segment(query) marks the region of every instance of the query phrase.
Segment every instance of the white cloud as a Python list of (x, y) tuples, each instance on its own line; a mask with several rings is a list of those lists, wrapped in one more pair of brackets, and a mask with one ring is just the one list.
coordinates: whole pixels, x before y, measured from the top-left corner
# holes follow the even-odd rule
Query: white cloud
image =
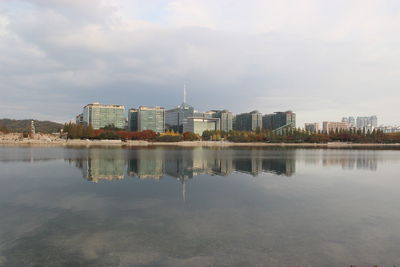
[[(0, 105), (0, 116), (10, 116), (10, 107), (23, 103), (43, 118), (53, 113), (55, 117), (68, 119), (79, 112), (76, 107), (95, 100), (109, 103), (118, 102), (129, 107), (143, 104), (170, 107), (179, 103), (182, 81), (188, 82), (189, 100), (197, 109), (227, 108), (239, 113), (257, 108), (264, 112), (291, 109), (298, 112), (299, 121), (320, 120), (322, 116), (340, 119), (343, 115), (376, 113), (384, 122), (395, 123), (396, 106), (378, 104), (399, 97), (398, 85), (400, 81), (399, 51), (400, 4), (396, 1), (348, 1), (340, 0), (332, 2), (314, 0), (294, 1), (196, 1), (192, 0), (150, 1), (59, 1), (39, 0), (18, 2), (22, 5), (0, 3), (0, 14), (0, 91), (4, 96), (0, 102), (7, 105), (7, 109)], [(70, 103), (75, 109), (64, 107), (59, 114), (40, 104), (38, 99), (56, 103), (62, 99), (64, 104)], [(16, 109), (17, 116), (28, 117)]]

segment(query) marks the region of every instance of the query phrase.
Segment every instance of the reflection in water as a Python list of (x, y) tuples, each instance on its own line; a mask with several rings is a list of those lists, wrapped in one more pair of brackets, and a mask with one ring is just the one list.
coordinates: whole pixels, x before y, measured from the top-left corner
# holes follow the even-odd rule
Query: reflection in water
[(90, 181), (97, 182), (100, 180), (119, 180), (124, 178), (124, 165), (125, 161), (123, 157), (123, 153), (122, 150), (114, 149), (100, 150), (96, 149), (88, 150), (88, 156), (86, 160), (82, 160), (82, 163), (78, 164), (82, 166), (82, 171), (85, 178)]
[(365, 155), (360, 157), (354, 158), (324, 158), (323, 161), (323, 166), (336, 165), (341, 165), (342, 169), (351, 170), (357, 169), (359, 170), (361, 169), (375, 171), (377, 170), (378, 163), (376, 158), (372, 158)]
[[(199, 175), (212, 175), (227, 176), (234, 172), (244, 173), (256, 177), (263, 173), (271, 173), (276, 175), (291, 176), (296, 173), (296, 155), (303, 153), (298, 150), (291, 150), (235, 149), (217, 149), (203, 148), (175, 149), (153, 148), (124, 150), (120, 149), (111, 149), (93, 148), (87, 150), (86, 156), (68, 160), (82, 170), (84, 178), (90, 181), (97, 182), (101, 180), (120, 180), (127, 176), (143, 179), (160, 179), (166, 175), (176, 178), (184, 185), (185, 181)], [(321, 153), (321, 157), (315, 158), (306, 158), (302, 160), (308, 164), (327, 166), (340, 166), (346, 170), (361, 169), (377, 171), (378, 159), (373, 152), (368, 153), (364, 151), (358, 153), (342, 151), (334, 153)]]
[(125, 165), (127, 170), (127, 176), (136, 177), (140, 179), (160, 179), (165, 175), (173, 177), (181, 181), (187, 180), (199, 175), (213, 175), (226, 176), (235, 171), (252, 175), (257, 176), (264, 172), (271, 173), (278, 175), (291, 176), (295, 173), (295, 150), (283, 150), (270, 158), (266, 158), (262, 150), (233, 150), (229, 149), (217, 150), (199, 148), (183, 150), (166, 150), (161, 148), (147, 149), (124, 150), (118, 149), (95, 149), (89, 149), (87, 154), (84, 158), (70, 159), (69, 161), (74, 163), (76, 167), (82, 169), (83, 177), (90, 181), (97, 182), (100, 180), (119, 180), (124, 178), (125, 171)]
[(120, 149), (104, 149), (94, 148), (88, 150), (87, 154), (83, 158), (71, 159), (69, 161), (74, 163), (76, 167), (82, 169), (83, 177), (89, 181), (96, 182), (103, 180), (120, 180), (124, 178), (125, 174), (125, 167), (127, 176), (134, 177), (141, 179), (160, 179), (166, 175), (177, 179), (181, 184), (182, 197), (185, 201), (186, 193), (186, 181), (198, 175), (211, 175), (228, 176), (234, 171), (251, 175), (257, 176), (264, 172), (279, 175), (290, 176), (294, 174), (295, 170), (295, 150), (283, 150), (277, 151), (268, 157), (265, 157), (265, 150), (255, 149), (247, 150), (235, 149), (207, 149), (203, 148), (183, 149), (176, 149), (168, 150), (161, 148), (124, 150)]
[[(398, 250), (400, 243), (400, 214), (398, 210), (400, 181), (398, 175), (400, 156), (398, 151), (300, 149), (206, 148), (183, 148), (165, 147), (128, 149), (112, 148), (26, 148), (0, 149), (0, 266), (241, 266), (393, 266), (400, 261)], [(118, 182), (101, 182), (101, 180), (118, 180)], [(295, 177), (288, 179), (279, 178), (284, 176)], [(64, 160), (74, 165), (68, 166)], [(350, 172), (341, 168), (355, 170)], [(260, 175), (254, 179), (249, 177)]]

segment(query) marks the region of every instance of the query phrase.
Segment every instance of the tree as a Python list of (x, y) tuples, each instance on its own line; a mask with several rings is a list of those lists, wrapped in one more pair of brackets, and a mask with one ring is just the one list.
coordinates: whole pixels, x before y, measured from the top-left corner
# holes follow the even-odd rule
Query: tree
[(184, 133), (183, 134), (183, 140), (186, 141), (196, 141), (200, 140), (200, 136), (197, 134), (190, 132), (186, 132)]
[(5, 134), (9, 133), (9, 132), (8, 128), (4, 125), (1, 125), (0, 128), (0, 132), (5, 133)]
[(107, 125), (99, 129), (110, 130), (117, 131), (124, 130), (122, 129), (117, 127), (113, 124), (108, 124), (110, 125)]

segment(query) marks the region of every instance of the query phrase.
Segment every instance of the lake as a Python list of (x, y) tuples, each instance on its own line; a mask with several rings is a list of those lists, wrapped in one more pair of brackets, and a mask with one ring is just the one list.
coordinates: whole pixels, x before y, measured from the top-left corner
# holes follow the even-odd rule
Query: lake
[(400, 263), (400, 151), (390, 150), (236, 148), (183, 148), (167, 147), (137, 148), (78, 148), (0, 147), (0, 266), (351, 266), (393, 266)]

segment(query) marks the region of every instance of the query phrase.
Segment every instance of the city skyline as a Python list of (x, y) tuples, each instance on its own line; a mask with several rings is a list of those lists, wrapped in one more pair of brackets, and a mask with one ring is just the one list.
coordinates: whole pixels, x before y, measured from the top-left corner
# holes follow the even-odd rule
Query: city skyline
[(188, 89), (188, 101), (199, 110), (227, 109), (236, 114), (257, 110), (265, 115), (280, 110), (294, 110), (298, 116), (298, 125), (314, 121), (337, 121), (348, 113), (358, 117), (376, 113), (382, 124), (399, 124), (396, 112), (396, 101), (400, 96), (398, 85), (400, 81), (397, 64), (399, 60), (397, 27), (400, 23), (400, 4), (394, 1), (382, 5), (375, 1), (337, 1), (330, 3), (323, 1), (311, 1), (307, 3), (283, 1), (276, 5), (273, 1), (253, 1), (249, 3), (226, 1), (151, 1), (147, 3), (136, 1), (47, 1), (21, 1), (0, 2), (0, 43), (2, 66), (0, 81), (0, 117), (16, 119), (31, 118), (64, 122), (74, 118), (76, 110), (85, 104), (95, 102), (120, 104), (126, 106), (151, 106), (163, 104), (165, 108), (174, 107), (180, 97), (182, 84), (186, 81)]

